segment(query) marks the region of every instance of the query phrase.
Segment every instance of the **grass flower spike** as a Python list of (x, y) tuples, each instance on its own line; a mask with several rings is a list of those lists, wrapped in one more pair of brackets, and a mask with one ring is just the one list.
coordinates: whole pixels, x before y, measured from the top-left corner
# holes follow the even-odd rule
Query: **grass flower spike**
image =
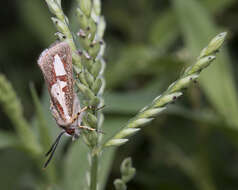
[(165, 92), (154, 99), (152, 103), (141, 110), (135, 117), (131, 119), (123, 129), (116, 134), (109, 140), (105, 144), (105, 146), (118, 146), (123, 144), (127, 142), (128, 140), (126, 137), (135, 133), (139, 130), (140, 127), (148, 123), (153, 120), (155, 116), (159, 114), (168, 107), (165, 106), (174, 101), (178, 98), (183, 95), (182, 90), (187, 88), (190, 83), (197, 80), (201, 71), (210, 65), (212, 61), (214, 61), (216, 57), (216, 54), (223, 43), (225, 39), (227, 33), (224, 32), (219, 34), (210, 41), (209, 45), (202, 50), (199, 57), (198, 57), (196, 62), (192, 66), (188, 67), (182, 75), (178, 80), (171, 84)]

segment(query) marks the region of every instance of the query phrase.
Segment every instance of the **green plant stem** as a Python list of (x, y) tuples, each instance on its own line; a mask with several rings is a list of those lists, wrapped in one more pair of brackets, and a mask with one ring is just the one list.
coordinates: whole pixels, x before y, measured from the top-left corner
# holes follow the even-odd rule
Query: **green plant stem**
[(97, 181), (98, 175), (98, 155), (97, 153), (93, 153), (92, 151), (91, 156), (92, 161), (91, 164), (90, 179), (90, 190), (96, 190), (97, 188), (97, 183), (98, 179)]

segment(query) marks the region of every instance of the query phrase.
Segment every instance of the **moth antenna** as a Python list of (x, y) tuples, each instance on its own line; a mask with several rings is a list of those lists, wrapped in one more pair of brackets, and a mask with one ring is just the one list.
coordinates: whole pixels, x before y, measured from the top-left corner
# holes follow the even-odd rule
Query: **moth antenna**
[(51, 148), (49, 150), (45, 155), (47, 157), (52, 151), (56, 143), (56, 140), (51, 146)]
[(88, 106), (86, 106), (83, 108), (78, 112), (74, 115), (70, 122), (71, 123), (75, 122), (77, 120), (81, 113), (85, 112), (88, 108)]
[(50, 155), (46, 162), (45, 163), (43, 168), (45, 169), (47, 167), (53, 156), (59, 142), (62, 136), (65, 132), (66, 131), (62, 131), (58, 136), (55, 141), (52, 145), (50, 149), (45, 155), (46, 156)]
[(48, 156), (52, 151), (56, 143), (60, 140), (61, 136), (66, 132), (64, 131), (62, 131), (58, 136), (55, 141), (52, 145), (50, 149), (45, 155), (46, 156)]
[(59, 141), (58, 141), (53, 148), (51, 153), (49, 157), (45, 163), (43, 167), (44, 170), (48, 165), (52, 159), (52, 158), (57, 147)]

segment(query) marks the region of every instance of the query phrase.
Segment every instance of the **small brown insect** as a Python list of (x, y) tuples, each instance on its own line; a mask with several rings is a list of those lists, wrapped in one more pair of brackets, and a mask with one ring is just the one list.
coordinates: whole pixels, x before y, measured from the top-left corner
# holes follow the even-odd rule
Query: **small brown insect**
[(65, 133), (69, 135), (74, 139), (78, 138), (80, 135), (80, 129), (86, 129), (91, 131), (95, 131), (95, 129), (85, 126), (81, 126), (82, 114), (88, 107), (80, 108), (80, 103), (78, 98), (74, 90), (72, 58), (71, 50), (69, 46), (66, 42), (60, 42), (43, 51), (38, 60), (38, 64), (43, 74), (51, 99), (51, 110), (52, 114), (55, 119), (58, 126), (64, 130), (58, 135), (56, 140), (53, 144), (50, 149), (46, 154), (46, 156), (50, 155), (44, 166), (46, 168), (53, 156), (61, 137)]

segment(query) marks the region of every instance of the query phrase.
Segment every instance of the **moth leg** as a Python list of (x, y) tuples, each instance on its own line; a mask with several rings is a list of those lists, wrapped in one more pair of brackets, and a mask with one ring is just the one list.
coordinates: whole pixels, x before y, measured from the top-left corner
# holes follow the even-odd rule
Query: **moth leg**
[(96, 131), (96, 129), (86, 126), (78, 126), (79, 128), (84, 129), (90, 131)]
[(104, 134), (105, 133), (97, 129), (86, 126), (78, 126), (79, 128), (90, 131), (96, 131), (96, 132)]
[(88, 106), (86, 106), (83, 108), (72, 117), (69, 123), (73, 123), (77, 120), (81, 113), (82, 113), (88, 109)]

